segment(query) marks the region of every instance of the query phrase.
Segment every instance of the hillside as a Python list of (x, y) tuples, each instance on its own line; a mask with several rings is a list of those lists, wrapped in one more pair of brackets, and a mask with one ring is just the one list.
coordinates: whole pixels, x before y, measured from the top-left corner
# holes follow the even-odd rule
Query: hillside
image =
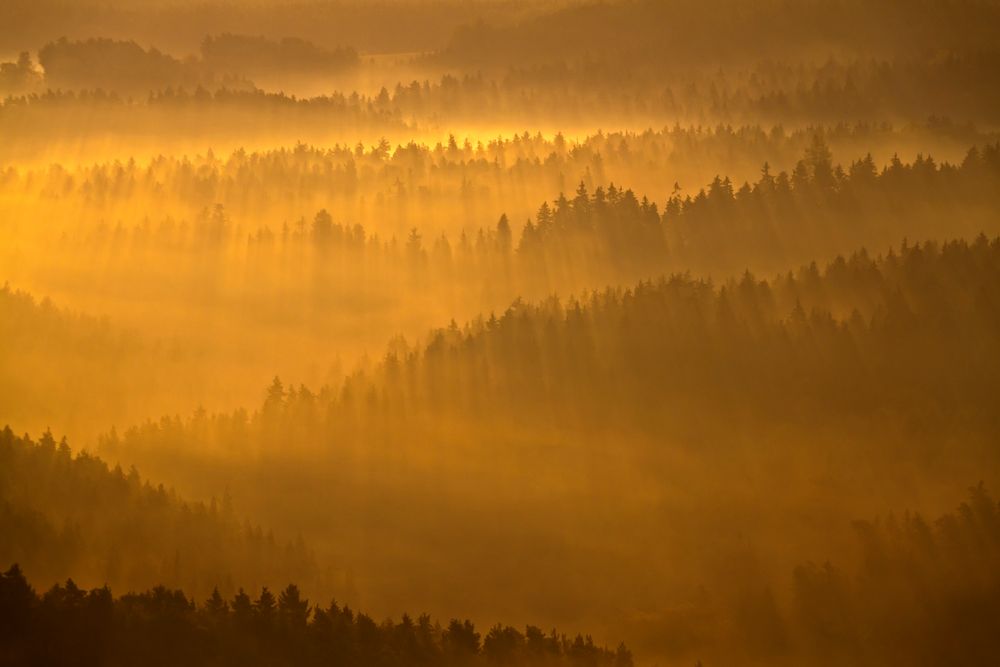
[(31, 580), (43, 586), (71, 577), (87, 586), (108, 584), (126, 590), (139, 590), (159, 584), (183, 588), (201, 597), (216, 587), (231, 596), (236, 582), (258, 587), (296, 580), (314, 590), (328, 590), (336, 574), (328, 564), (321, 564), (301, 540), (277, 541), (271, 532), (237, 518), (225, 489), (209, 503), (187, 502), (170, 489), (144, 481), (134, 467), (125, 472), (118, 466), (111, 468), (99, 458), (85, 452), (73, 453), (64, 439), (58, 443), (48, 431), (35, 441), (27, 436), (17, 436), (6, 426), (0, 433), (0, 535), (0, 561), (30, 563)]
[[(189, 492), (203, 494), (209, 479), (254, 479), (232, 490), (257, 517), (301, 530), (312, 541), (335, 543), (373, 605), (390, 612), (422, 590), (422, 581), (443, 578), (461, 584), (438, 592), (433, 609), (468, 609), (474, 618), (498, 607), (515, 616), (542, 607), (553, 624), (585, 626), (638, 646), (656, 644), (656, 633), (686, 633), (677, 624), (701, 623), (684, 610), (677, 619), (665, 610), (697, 600), (702, 588), (727, 601), (738, 587), (737, 561), (774, 586), (779, 606), (792, 604), (779, 582), (796, 560), (849, 557), (854, 548), (846, 525), (870, 506), (893, 507), (901, 500), (933, 512), (976, 478), (996, 485), (997, 390), (1000, 307), (994, 287), (1000, 279), (1000, 240), (981, 237), (972, 242), (908, 243), (881, 256), (862, 251), (763, 280), (749, 274), (718, 284), (682, 275), (562, 301), (517, 302), (504, 312), (434, 331), (417, 344), (395, 341), (381, 361), (353, 373), (340, 385), (311, 389), (274, 381), (256, 410), (147, 422), (99, 443), (111, 457), (129, 456), (167, 478), (198, 472)], [(575, 603), (581, 580), (601, 572), (601, 585), (591, 584), (588, 595), (615, 614), (584, 610)], [(254, 487), (264, 482), (284, 499), (281, 506), (255, 498)], [(761, 498), (761, 487), (781, 488), (781, 497)]]

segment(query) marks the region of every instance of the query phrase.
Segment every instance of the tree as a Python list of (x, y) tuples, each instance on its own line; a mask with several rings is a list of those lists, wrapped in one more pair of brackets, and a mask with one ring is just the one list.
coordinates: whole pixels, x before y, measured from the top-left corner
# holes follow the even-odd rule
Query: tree
[(286, 629), (297, 632), (305, 629), (309, 614), (308, 600), (302, 599), (298, 587), (290, 583), (279, 595), (277, 609), (281, 625)]
[(24, 636), (25, 631), (31, 620), (30, 616), (35, 600), (35, 594), (25, 578), (18, 564), (13, 564), (6, 572), (0, 575), (0, 645), (7, 641), (16, 640)]
[(262, 589), (258, 599), (254, 601), (253, 610), (256, 625), (260, 630), (268, 631), (274, 627), (277, 607), (275, 597), (265, 585)]
[(514, 664), (520, 659), (524, 646), (524, 636), (514, 628), (509, 626), (503, 626), (498, 624), (491, 629), (483, 640), (483, 655), (492, 662), (504, 665)]
[(230, 611), (229, 605), (224, 599), (219, 592), (218, 587), (214, 587), (211, 595), (205, 603), (203, 607), (203, 612), (210, 618), (212, 623), (220, 623), (226, 619)]
[(231, 605), (233, 619), (236, 626), (245, 630), (249, 629), (253, 623), (254, 607), (249, 595), (241, 587), (236, 594)]
[(817, 133), (813, 137), (812, 142), (806, 151), (805, 161), (813, 182), (820, 188), (824, 190), (832, 189), (835, 183), (832, 160), (832, 154), (821, 134)]
[(476, 632), (473, 624), (470, 620), (460, 621), (453, 618), (445, 631), (443, 639), (446, 651), (454, 664), (465, 664), (469, 662), (479, 653), (480, 643), (480, 634)]
[(275, 376), (267, 390), (264, 403), (264, 407), (265, 411), (276, 410), (280, 409), (284, 404), (286, 393), (282, 383), (279, 377)]
[(325, 208), (316, 213), (312, 224), (311, 235), (314, 243), (319, 247), (326, 247), (331, 242), (333, 234), (333, 224), (332, 217)]
[(506, 214), (502, 214), (497, 224), (496, 231), (497, 247), (502, 256), (506, 256), (510, 254), (513, 245), (512, 234), (508, 219)]

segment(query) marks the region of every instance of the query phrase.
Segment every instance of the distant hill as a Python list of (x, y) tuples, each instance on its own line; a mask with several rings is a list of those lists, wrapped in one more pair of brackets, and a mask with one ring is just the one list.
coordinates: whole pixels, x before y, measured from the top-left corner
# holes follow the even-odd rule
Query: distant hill
[(730, 0), (708, 4), (694, 0), (640, 0), (629, 2), (593, 2), (577, 4), (507, 25), (481, 22), (458, 29), (443, 52), (446, 61), (470, 66), (520, 64), (587, 59), (640, 68), (706, 67), (748, 60), (789, 57), (806, 58), (850, 50), (866, 55), (913, 54), (932, 38), (937, 49), (984, 50), (995, 47), (1000, 9), (995, 2), (912, 3), (906, 0), (883, 0), (876, 3), (854, 0), (833, 5), (817, 0), (795, 2)]

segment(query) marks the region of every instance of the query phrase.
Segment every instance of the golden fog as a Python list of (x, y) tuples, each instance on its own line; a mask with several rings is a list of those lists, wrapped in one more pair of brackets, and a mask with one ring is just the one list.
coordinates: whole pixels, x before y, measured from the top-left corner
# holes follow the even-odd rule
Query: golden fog
[(1000, 4), (994, 0), (794, 2), (423, 0), (257, 2), (5, 0), (0, 18), (0, 429), (0, 548), (0, 603), (0, 664), (206, 664), (555, 665), (990, 664), (1000, 659), (1000, 450)]

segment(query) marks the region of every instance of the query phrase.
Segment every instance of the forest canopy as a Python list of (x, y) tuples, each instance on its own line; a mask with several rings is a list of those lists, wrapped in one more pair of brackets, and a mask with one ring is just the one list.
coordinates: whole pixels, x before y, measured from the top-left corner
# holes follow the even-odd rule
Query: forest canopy
[(327, 664), (562, 667), (1000, 664), (996, 494), (1000, 475), (1000, 0), (718, 0), (6, 0), (0, 3), (0, 428), (0, 664)]

